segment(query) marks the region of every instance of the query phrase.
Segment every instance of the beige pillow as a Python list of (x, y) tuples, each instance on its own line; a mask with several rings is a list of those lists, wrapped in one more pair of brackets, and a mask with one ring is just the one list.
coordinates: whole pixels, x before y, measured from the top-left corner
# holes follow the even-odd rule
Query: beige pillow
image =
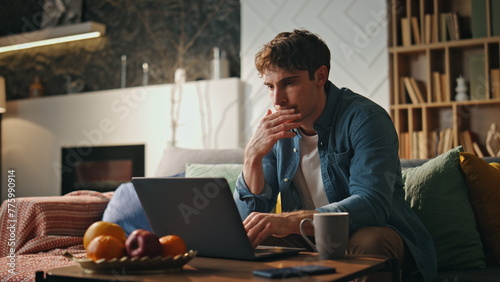
[(208, 164), (243, 164), (243, 149), (239, 148), (229, 149), (195, 149), (176, 147), (167, 147), (164, 152), (156, 171), (155, 176), (160, 177), (170, 176), (185, 172), (185, 167), (187, 163)]

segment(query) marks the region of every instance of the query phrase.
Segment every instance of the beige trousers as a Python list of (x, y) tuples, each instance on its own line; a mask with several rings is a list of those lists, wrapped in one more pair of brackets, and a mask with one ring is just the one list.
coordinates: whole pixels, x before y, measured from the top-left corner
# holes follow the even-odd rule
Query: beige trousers
[[(375, 255), (398, 259), (400, 267), (403, 272), (413, 272), (416, 268), (415, 263), (412, 256), (406, 246), (403, 240), (396, 231), (389, 227), (365, 227), (357, 230), (350, 235), (347, 253), (361, 255)], [(268, 237), (261, 245), (273, 245), (305, 248), (312, 252), (312, 249), (300, 235), (296, 234), (292, 234), (283, 238), (273, 237)], [(390, 272), (380, 272), (362, 278), (356, 281), (394, 281)], [(315, 238), (309, 238), (313, 241)]]
[[(401, 270), (405, 271), (409, 266), (408, 264), (412, 262), (412, 257), (405, 245), (403, 240), (396, 231), (388, 227), (366, 227), (356, 230), (349, 238), (347, 254), (366, 255), (376, 255), (398, 259)], [(388, 272), (379, 272), (371, 274), (355, 281), (393, 281), (392, 273)]]

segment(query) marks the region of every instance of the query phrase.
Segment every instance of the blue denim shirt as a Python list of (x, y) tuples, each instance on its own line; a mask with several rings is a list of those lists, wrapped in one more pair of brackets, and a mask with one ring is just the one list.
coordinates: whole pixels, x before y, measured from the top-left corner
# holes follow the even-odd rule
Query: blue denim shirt
[[(426, 281), (435, 281), (437, 273), (437, 260), (433, 240), (423, 224), (404, 199), (404, 194), (398, 150), (398, 137), (390, 117), (384, 109), (370, 100), (345, 88), (339, 89), (329, 81), (326, 86), (327, 100), (325, 110), (314, 125), (318, 138), (318, 146), (323, 184), (329, 204), (315, 210), (322, 212), (344, 211), (350, 213), (350, 232), (364, 226), (389, 226), (398, 232), (410, 250), (422, 275)], [(243, 219), (253, 212), (271, 212), (276, 203), (278, 193), (281, 192), (282, 211), (299, 210), (303, 208), (299, 192), (292, 181), (299, 165), (300, 158), (299, 133), (293, 138), (283, 139), (277, 142), (263, 160), (263, 164), (266, 183), (261, 195), (254, 195), (248, 189), (242, 175), (238, 179), (234, 196), (236, 204)]]

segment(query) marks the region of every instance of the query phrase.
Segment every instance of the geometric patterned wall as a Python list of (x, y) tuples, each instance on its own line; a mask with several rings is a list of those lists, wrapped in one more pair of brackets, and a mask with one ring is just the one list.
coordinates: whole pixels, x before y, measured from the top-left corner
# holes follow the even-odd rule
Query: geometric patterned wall
[[(389, 80), (387, 38), (387, 6), (385, 0), (305, 0), (301, 1), (289, 0), (241, 0), (241, 77), (245, 88), (243, 101), (245, 110), (244, 117), (245, 131), (244, 138), (248, 139), (252, 134), (261, 118), (265, 115), (265, 110), (272, 106), (264, 86), (254, 67), (254, 55), (262, 46), (280, 32), (303, 28), (319, 35), (328, 45), (332, 54), (330, 80), (339, 87), (346, 87), (375, 101), (387, 110), (389, 109)], [(241, 140), (243, 144), (248, 140)]]

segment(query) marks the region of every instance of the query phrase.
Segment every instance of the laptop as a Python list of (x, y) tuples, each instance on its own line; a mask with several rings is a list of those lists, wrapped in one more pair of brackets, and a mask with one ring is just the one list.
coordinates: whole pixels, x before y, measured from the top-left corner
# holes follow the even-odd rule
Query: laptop
[(226, 178), (161, 178), (133, 177), (132, 182), (154, 233), (160, 237), (171, 234), (180, 236), (185, 241), (188, 248), (198, 252), (197, 256), (243, 260), (256, 260), (296, 254), (306, 249), (272, 246), (260, 246), (253, 250), (245, 230)]

